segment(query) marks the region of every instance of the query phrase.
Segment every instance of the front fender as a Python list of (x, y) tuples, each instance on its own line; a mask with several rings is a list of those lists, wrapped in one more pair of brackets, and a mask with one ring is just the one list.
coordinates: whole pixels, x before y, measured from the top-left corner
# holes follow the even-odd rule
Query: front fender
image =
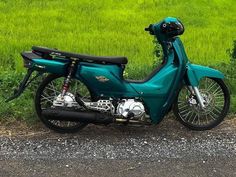
[(199, 81), (204, 77), (209, 77), (222, 79), (224, 78), (224, 74), (221, 72), (217, 70), (212, 68), (199, 65), (192, 64), (188, 63), (187, 66), (187, 75), (188, 83), (192, 86), (197, 86), (199, 85)]

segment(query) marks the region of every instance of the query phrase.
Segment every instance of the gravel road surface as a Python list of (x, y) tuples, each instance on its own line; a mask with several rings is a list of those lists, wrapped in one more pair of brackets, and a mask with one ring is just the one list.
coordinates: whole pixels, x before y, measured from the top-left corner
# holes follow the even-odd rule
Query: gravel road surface
[(168, 119), (156, 126), (134, 127), (112, 125), (107, 127), (90, 125), (82, 131), (76, 134), (58, 134), (47, 130), (15, 136), (8, 136), (4, 135), (0, 136), (0, 176), (4, 177), (13, 176), (77, 176), (144, 176), (174, 176), (186, 177), (197, 176), (210, 176), (214, 177), (223, 176), (236, 176), (236, 127), (235, 120), (228, 120), (213, 130), (201, 132), (191, 131), (182, 126), (176, 120)]

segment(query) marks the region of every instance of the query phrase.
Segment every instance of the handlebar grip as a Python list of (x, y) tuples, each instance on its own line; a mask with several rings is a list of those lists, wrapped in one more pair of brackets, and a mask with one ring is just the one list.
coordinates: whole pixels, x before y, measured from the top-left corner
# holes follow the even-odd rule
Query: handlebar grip
[(149, 26), (145, 28), (145, 31), (147, 31), (152, 35), (154, 35), (153, 24), (150, 24)]

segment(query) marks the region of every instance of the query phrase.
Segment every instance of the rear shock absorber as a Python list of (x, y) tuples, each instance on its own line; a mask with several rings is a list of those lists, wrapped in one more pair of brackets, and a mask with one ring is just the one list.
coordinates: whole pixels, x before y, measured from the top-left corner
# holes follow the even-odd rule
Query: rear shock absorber
[(72, 60), (72, 62), (69, 68), (69, 71), (67, 76), (64, 81), (62, 88), (61, 97), (64, 98), (64, 95), (65, 97), (67, 91), (68, 91), (70, 84), (72, 76), (72, 75), (74, 72), (76, 64), (76, 61), (74, 60)]

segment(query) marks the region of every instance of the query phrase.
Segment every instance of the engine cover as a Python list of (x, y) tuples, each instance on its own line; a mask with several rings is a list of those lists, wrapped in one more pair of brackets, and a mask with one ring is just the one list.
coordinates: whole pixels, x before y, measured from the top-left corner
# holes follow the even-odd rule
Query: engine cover
[(58, 107), (78, 107), (78, 103), (75, 101), (75, 97), (72, 93), (68, 92), (67, 92), (63, 98), (60, 93), (53, 101), (53, 106)]
[(127, 117), (128, 113), (131, 112), (134, 114), (134, 117), (140, 117), (144, 115), (145, 111), (144, 104), (143, 106), (142, 102), (132, 99), (123, 99), (121, 103), (118, 104), (117, 109), (117, 114), (119, 115), (123, 115), (121, 116)]

